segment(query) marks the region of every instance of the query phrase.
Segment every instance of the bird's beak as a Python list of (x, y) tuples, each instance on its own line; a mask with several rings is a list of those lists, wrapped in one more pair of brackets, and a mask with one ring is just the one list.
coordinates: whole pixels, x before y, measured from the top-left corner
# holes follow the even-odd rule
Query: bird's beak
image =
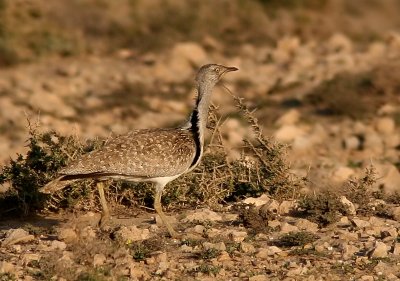
[(237, 71), (239, 69), (235, 67), (226, 67), (225, 71), (222, 73), (225, 73), (233, 71)]

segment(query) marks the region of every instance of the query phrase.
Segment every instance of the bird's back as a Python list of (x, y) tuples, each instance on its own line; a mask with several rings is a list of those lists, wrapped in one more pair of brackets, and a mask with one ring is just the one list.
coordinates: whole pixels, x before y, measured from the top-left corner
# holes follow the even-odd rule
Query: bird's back
[(195, 139), (191, 131), (178, 128), (176, 129), (155, 129), (135, 130), (128, 133), (109, 140), (101, 149), (89, 153), (74, 161), (69, 165), (60, 171), (60, 175), (77, 175), (88, 176), (95, 175), (126, 176), (140, 179), (160, 177), (166, 177), (179, 175), (187, 171), (192, 164), (196, 156), (197, 149)]

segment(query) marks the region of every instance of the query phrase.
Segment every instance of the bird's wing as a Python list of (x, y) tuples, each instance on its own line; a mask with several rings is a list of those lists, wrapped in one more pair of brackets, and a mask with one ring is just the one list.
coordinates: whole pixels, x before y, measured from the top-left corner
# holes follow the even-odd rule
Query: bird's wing
[(124, 135), (111, 139), (100, 149), (87, 154), (78, 159), (60, 171), (61, 175), (111, 174), (131, 176), (141, 178), (164, 177), (178, 175), (183, 173), (191, 166), (196, 154), (196, 143), (191, 132), (187, 130), (177, 129), (149, 129), (147, 130), (136, 130)]

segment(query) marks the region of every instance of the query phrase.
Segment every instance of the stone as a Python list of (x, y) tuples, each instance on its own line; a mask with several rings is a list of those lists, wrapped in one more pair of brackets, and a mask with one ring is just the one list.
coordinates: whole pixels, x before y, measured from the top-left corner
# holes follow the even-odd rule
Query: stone
[(278, 214), (278, 210), (280, 205), (278, 201), (274, 199), (270, 199), (268, 202), (260, 207), (260, 213), (273, 214)]
[(75, 231), (71, 228), (63, 228), (58, 231), (58, 237), (59, 239), (64, 241), (67, 243), (69, 243), (74, 241), (77, 239), (77, 235)]
[(274, 137), (275, 137), (277, 141), (284, 142), (290, 142), (294, 140), (297, 137), (305, 135), (305, 133), (304, 129), (294, 125), (284, 125), (276, 131), (275, 130)]
[(29, 97), (29, 102), (35, 110), (39, 110), (45, 113), (53, 114), (60, 117), (67, 118), (73, 117), (76, 115), (76, 111), (65, 103), (60, 96), (57, 95), (57, 94), (44, 91), (36, 91)]
[(265, 248), (260, 248), (255, 255), (255, 257), (262, 259), (268, 259), (272, 256), (273, 256), (278, 253), (282, 252), (282, 251), (279, 247), (275, 246), (269, 246)]
[(183, 58), (189, 62), (189, 63), (195, 65), (193, 66), (199, 67), (205, 63), (208, 59), (207, 60), (207, 55), (204, 49), (199, 44), (192, 42), (182, 42), (184, 43), (179, 43), (174, 46), (172, 50), (171, 56), (177, 58)]
[(295, 109), (291, 109), (283, 115), (277, 120), (275, 124), (278, 126), (292, 125), (296, 124), (299, 120), (300, 118), (300, 114), (299, 110)]
[(261, 206), (265, 204), (270, 201), (270, 197), (268, 195), (264, 194), (259, 197), (256, 198), (252, 197), (247, 198), (242, 201), (242, 203), (247, 204), (254, 204), (256, 207)]
[(354, 219), (351, 219), (352, 223), (359, 228), (366, 228), (371, 226), (371, 224), (367, 221), (356, 218), (352, 218)]
[(380, 135), (375, 132), (369, 132), (365, 134), (364, 144), (364, 149), (367, 150), (367, 151), (375, 154), (379, 154), (383, 153), (383, 149), (384, 145), (383, 140)]
[(355, 173), (353, 169), (350, 168), (345, 166), (343, 166), (336, 168), (333, 172), (332, 176), (332, 180), (337, 183), (343, 183), (349, 179)]
[(123, 226), (117, 231), (115, 233), (116, 238), (125, 243), (131, 243), (131, 242), (144, 240), (149, 238), (151, 232), (147, 229), (140, 229), (136, 227), (138, 226), (133, 225), (131, 226)]
[(341, 196), (340, 198), (340, 202), (345, 206), (347, 207), (348, 214), (351, 215), (356, 215), (356, 209), (353, 203), (344, 196)]
[(281, 202), (278, 208), (278, 213), (281, 215), (287, 215), (289, 214), (296, 209), (297, 205), (297, 202), (294, 200), (289, 200), (291, 201), (286, 200)]
[(300, 230), (305, 231), (313, 232), (317, 232), (319, 228), (317, 223), (312, 222), (306, 219), (301, 219), (301, 218), (297, 220), (296, 221), (294, 225), (295, 226)]
[(4, 247), (12, 245), (19, 243), (25, 243), (34, 240), (34, 236), (29, 234), (28, 232), (21, 228), (17, 228), (19, 229), (11, 229), (6, 232), (6, 234), (5, 239), (4, 239), (1, 244), (3, 248)]
[(15, 271), (15, 265), (14, 265), (11, 263), (4, 261), (0, 261), (0, 274), (14, 273)]
[(24, 265), (28, 265), (31, 261), (39, 261), (41, 257), (41, 255), (33, 253), (26, 253), (21, 256), (22, 262)]
[(359, 252), (359, 248), (351, 244), (347, 243), (347, 240), (342, 246), (342, 257), (345, 261), (346, 260), (352, 259), (355, 253)]
[(360, 139), (356, 136), (349, 136), (343, 140), (343, 145), (345, 149), (350, 150), (356, 150), (360, 149), (361, 145)]
[(400, 243), (395, 243), (393, 247), (393, 255), (398, 256), (400, 256)]
[(393, 217), (396, 221), (400, 222), (400, 206), (396, 207), (393, 207), (392, 210)]
[(376, 124), (375, 125), (378, 132), (385, 135), (389, 135), (393, 133), (395, 129), (395, 122), (392, 118), (388, 117), (381, 117), (376, 120)]
[(377, 183), (375, 183), (379, 186), (383, 186), (383, 191), (387, 194), (392, 194), (399, 191), (400, 181), (400, 173), (396, 166), (395, 166), (391, 164), (374, 164), (375, 170), (376, 168), (377, 178)]
[(223, 242), (215, 243), (205, 242), (202, 244), (205, 250), (213, 249), (221, 251), (225, 251), (226, 249), (226, 247), (224, 243)]
[(388, 256), (388, 252), (390, 249), (391, 248), (384, 243), (379, 241), (376, 241), (375, 246), (371, 253), (371, 257), (374, 258), (384, 258)]
[(342, 216), (337, 223), (338, 226), (342, 227), (346, 227), (351, 226), (352, 223), (351, 222), (347, 216)]
[(352, 42), (349, 38), (344, 35), (340, 33), (336, 33), (330, 37), (327, 44), (331, 52), (351, 52), (353, 48), (353, 46)]
[(365, 281), (374, 281), (374, 277), (370, 275), (364, 275), (360, 277), (360, 280)]
[(95, 254), (93, 258), (93, 266), (96, 267), (104, 265), (106, 261), (106, 257), (105, 255), (100, 253), (101, 254)]
[(252, 281), (266, 281), (270, 280), (268, 276), (266, 275), (256, 275), (251, 277), (247, 280)]
[(218, 214), (217, 213), (210, 210), (211, 209), (203, 208), (205, 209), (200, 209), (192, 211), (189, 212), (183, 220), (183, 222), (204, 222), (211, 221), (209, 222), (221, 221), (222, 219), (222, 217)]
[(296, 226), (290, 224), (286, 222), (282, 222), (280, 228), (280, 232), (284, 234), (287, 233), (291, 232), (295, 232), (299, 231), (299, 228)]
[(240, 243), (241, 242), (247, 237), (247, 232), (245, 231), (238, 231), (234, 230), (229, 232), (228, 237), (234, 242)]
[(256, 251), (254, 246), (252, 244), (245, 242), (241, 242), (240, 245), (240, 250), (244, 253), (249, 253), (251, 254), (255, 252)]

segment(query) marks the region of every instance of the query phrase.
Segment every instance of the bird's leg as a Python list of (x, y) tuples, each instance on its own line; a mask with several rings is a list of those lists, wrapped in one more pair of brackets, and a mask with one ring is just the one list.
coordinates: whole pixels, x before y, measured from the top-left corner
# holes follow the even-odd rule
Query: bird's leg
[(154, 208), (167, 228), (169, 233), (172, 238), (177, 238), (180, 236), (173, 228), (169, 222), (166, 216), (162, 210), (161, 199), (162, 194), (165, 184), (157, 184), (156, 187), (156, 191), (154, 203)]
[(103, 181), (99, 181), (97, 184), (97, 186), (100, 198), (100, 202), (103, 210), (100, 222), (100, 227), (104, 227), (107, 222), (109, 221), (110, 217), (110, 215), (106, 200), (104, 192), (104, 183)]

